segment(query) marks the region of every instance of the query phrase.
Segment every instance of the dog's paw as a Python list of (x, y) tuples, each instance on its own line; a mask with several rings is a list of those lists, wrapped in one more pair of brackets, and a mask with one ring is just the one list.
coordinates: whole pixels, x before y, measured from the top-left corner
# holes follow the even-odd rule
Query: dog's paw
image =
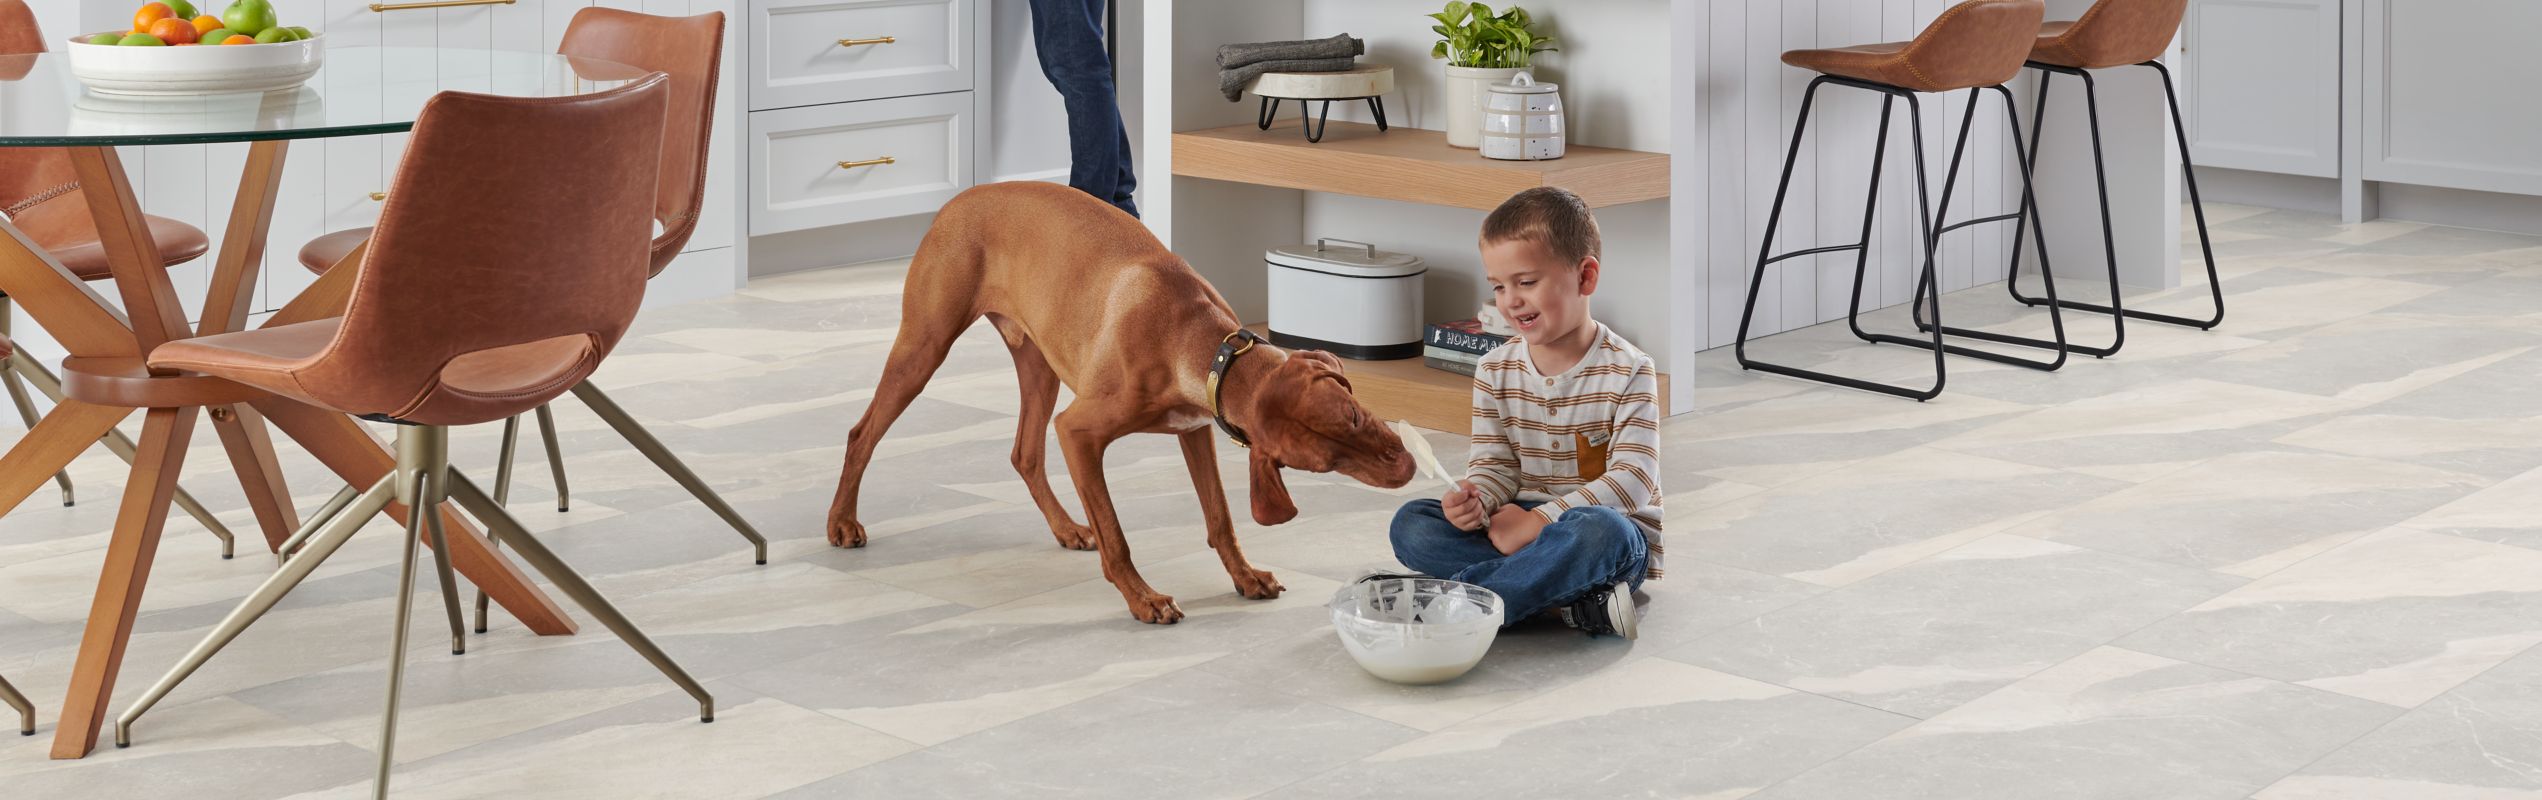
[(1152, 594), (1144, 598), (1130, 600), (1130, 612), (1140, 621), (1152, 624), (1173, 624), (1182, 619), (1183, 613), (1174, 603), (1170, 596), (1159, 594)]
[(1232, 574), (1236, 588), (1241, 595), (1249, 599), (1266, 600), (1278, 598), (1285, 588), (1271, 572), (1255, 569), (1249, 569)]
[(1081, 551), (1092, 551), (1098, 549), (1096, 532), (1091, 527), (1069, 523), (1052, 531), (1061, 546), (1067, 549)]
[(829, 527), (828, 534), (829, 541), (834, 547), (861, 548), (867, 544), (867, 536), (862, 524), (852, 520), (832, 521)]

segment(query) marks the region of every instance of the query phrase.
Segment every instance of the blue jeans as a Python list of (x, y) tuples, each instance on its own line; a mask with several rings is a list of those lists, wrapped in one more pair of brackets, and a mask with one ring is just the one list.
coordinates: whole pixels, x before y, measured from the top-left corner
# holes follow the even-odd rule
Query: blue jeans
[(1447, 520), (1438, 499), (1419, 499), (1405, 504), (1393, 519), (1390, 536), (1397, 561), (1421, 574), (1480, 585), (1500, 595), (1505, 604), (1504, 626), (1568, 603), (1592, 591), (1622, 582), (1636, 588), (1643, 582), (1648, 546), (1638, 527), (1618, 510), (1597, 506), (1570, 509), (1544, 528), (1538, 539), (1512, 555), (1500, 555), (1483, 532), (1460, 530)]
[(1042, 72), (1062, 96), (1068, 119), (1068, 133), (1072, 158), (1069, 185), (1138, 216), (1132, 197), (1136, 185), (1129, 142), (1119, 110), (1106, 47), (1103, 17), (1107, 0), (1030, 0), (1034, 40)]

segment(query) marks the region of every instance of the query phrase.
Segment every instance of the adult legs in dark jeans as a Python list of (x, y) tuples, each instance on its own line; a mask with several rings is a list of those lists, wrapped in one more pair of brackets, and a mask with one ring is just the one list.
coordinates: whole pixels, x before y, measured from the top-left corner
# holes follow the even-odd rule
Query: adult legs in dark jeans
[(1405, 504), (1395, 517), (1389, 534), (1399, 563), (1421, 574), (1480, 585), (1500, 595), (1505, 603), (1505, 625), (1566, 604), (1594, 590), (1621, 582), (1637, 588), (1641, 584), (1647, 561), (1647, 545), (1638, 527), (1620, 512), (1604, 507), (1572, 508), (1546, 527), (1535, 542), (1506, 557), (1499, 553), (1482, 532), (1460, 530), (1447, 520), (1438, 500), (1422, 499)]
[(1138, 211), (1132, 199), (1136, 183), (1125, 127), (1120, 115), (1105, 42), (1103, 19), (1107, 0), (1030, 0), (1035, 45), (1043, 72), (1064, 99), (1072, 159), (1069, 184), (1137, 216)]

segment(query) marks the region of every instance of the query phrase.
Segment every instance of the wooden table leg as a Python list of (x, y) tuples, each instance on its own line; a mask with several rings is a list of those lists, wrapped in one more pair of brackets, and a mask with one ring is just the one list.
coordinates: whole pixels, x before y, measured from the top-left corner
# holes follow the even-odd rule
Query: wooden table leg
[(296, 511), (281, 469), (270, 433), (262, 416), (249, 404), (213, 407), (209, 413), (271, 551), (276, 551), (298, 526)]
[[(94, 748), (101, 724), (108, 717), (113, 690), (167, 514), (183, 456), (196, 421), (196, 408), (150, 408), (145, 418), (139, 453), (133, 464), (72, 675), (51, 751), (52, 758), (81, 758)], [(82, 447), (95, 439), (81, 440)]]
[[(537, 635), (574, 634), (577, 624), (546, 594), (533, 585), (513, 561), (495, 551), (472, 521), (460, 515), (454, 505), (445, 504), (441, 509), (454, 568)], [(280, 398), (268, 398), (252, 403), (272, 423), (352, 486), (370, 486), (395, 467), (394, 456), (352, 417)], [(393, 503), (382, 512), (385, 517), (403, 523), (406, 511), (403, 504)]]
[[(277, 140), (251, 144), (220, 247), (196, 335), (209, 335), (242, 329), (252, 306), (278, 196), (288, 142)], [(279, 547), (297, 527), (296, 513), (263, 418), (246, 404), (210, 408), (209, 413), (271, 550)]]
[(27, 435), (0, 457), (0, 515), (10, 511), (133, 411), (129, 408), (102, 406), (67, 399), (38, 421)]

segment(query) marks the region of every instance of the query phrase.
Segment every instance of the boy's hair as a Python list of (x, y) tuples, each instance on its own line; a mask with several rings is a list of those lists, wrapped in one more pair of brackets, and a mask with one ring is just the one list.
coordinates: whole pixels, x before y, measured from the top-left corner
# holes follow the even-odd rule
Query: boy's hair
[(1585, 258), (1601, 256), (1601, 238), (1598, 224), (1583, 200), (1570, 191), (1555, 187), (1537, 187), (1524, 190), (1512, 196), (1488, 215), (1483, 224), (1481, 239), (1485, 242), (1530, 241), (1542, 244), (1555, 255), (1576, 266)]

